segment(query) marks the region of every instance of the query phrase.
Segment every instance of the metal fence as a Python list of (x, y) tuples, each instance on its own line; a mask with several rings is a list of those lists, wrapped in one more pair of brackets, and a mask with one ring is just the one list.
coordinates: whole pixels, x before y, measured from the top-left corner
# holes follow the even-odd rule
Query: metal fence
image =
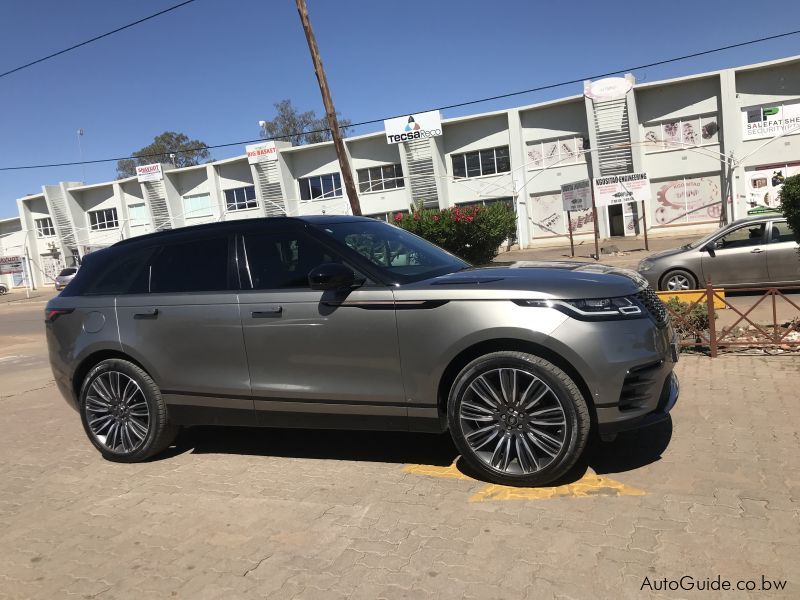
[[(736, 288), (735, 292), (744, 292), (755, 295), (747, 298), (753, 302), (745, 309), (741, 309), (734, 305), (725, 297), (713, 289), (711, 282), (708, 282), (696, 300), (681, 308), (679, 312), (666, 305), (674, 326), (683, 335), (679, 343), (681, 347), (688, 347), (709, 352), (712, 358), (716, 357), (720, 350), (728, 348), (772, 348), (779, 347), (787, 349), (800, 348), (800, 306), (786, 293), (800, 293), (800, 286), (779, 288), (773, 287), (758, 287)], [(715, 300), (724, 304), (727, 310), (732, 310), (738, 317), (730, 326), (717, 328), (717, 320), (719, 309), (715, 308)], [(771, 307), (769, 322), (756, 323), (753, 319), (753, 310), (766, 304)], [(795, 309), (796, 314), (791, 320), (778, 319), (778, 302), (784, 302)], [(707, 308), (708, 319), (707, 324), (697, 322), (705, 319), (697, 319), (694, 309), (703, 305)], [(799, 334), (793, 336), (793, 331)]]

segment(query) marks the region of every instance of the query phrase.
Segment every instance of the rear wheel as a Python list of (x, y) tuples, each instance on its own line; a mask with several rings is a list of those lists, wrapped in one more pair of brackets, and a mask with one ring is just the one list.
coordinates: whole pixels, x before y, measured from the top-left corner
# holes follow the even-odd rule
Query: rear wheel
[(659, 287), (661, 291), (681, 291), (697, 289), (697, 280), (690, 272), (683, 270), (672, 270), (662, 277)]
[(118, 462), (136, 462), (144, 460), (161, 452), (171, 444), (177, 432), (177, 427), (169, 422), (165, 404), (158, 388), (150, 376), (136, 365), (122, 359), (109, 359), (99, 363), (86, 375), (80, 394), (80, 411), (84, 428), (90, 440), (106, 459)]
[(0, 284), (0, 295), (3, 295), (7, 293), (8, 292), (8, 288), (3, 284)]
[(448, 417), (451, 434), (467, 465), (488, 480), (505, 485), (534, 486), (548, 484), (567, 473), (583, 452), (588, 438), (590, 423), (588, 407), (579, 389), (569, 376), (553, 364), (539, 357), (523, 352), (502, 351), (489, 354), (470, 362), (456, 378), (448, 399)]

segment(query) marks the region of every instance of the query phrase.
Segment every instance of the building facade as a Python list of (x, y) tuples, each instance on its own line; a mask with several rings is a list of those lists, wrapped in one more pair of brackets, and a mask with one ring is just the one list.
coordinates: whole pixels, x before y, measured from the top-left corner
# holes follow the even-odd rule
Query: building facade
[[(390, 220), (393, 214), (418, 206), (446, 208), (470, 203), (509, 202), (518, 214), (518, 243), (522, 248), (563, 243), (570, 226), (576, 236), (591, 236), (595, 227), (591, 210), (570, 213), (570, 224), (562, 207), (560, 186), (592, 177), (646, 171), (652, 188), (649, 202), (598, 208), (598, 228), (602, 237), (639, 235), (645, 226), (652, 235), (699, 232), (745, 215), (755, 207), (775, 207), (782, 177), (800, 172), (800, 61), (798, 57), (657, 82), (637, 83), (627, 74), (630, 85), (622, 97), (605, 100), (579, 95), (512, 109), (441, 120), (441, 136), (390, 144), (382, 132), (348, 138), (344, 143), (356, 178), (363, 214)], [(34, 284), (45, 285), (62, 267), (78, 263), (84, 254), (134, 235), (212, 221), (264, 216), (350, 213), (332, 142), (296, 147), (278, 141), (265, 157), (244, 155), (187, 168), (160, 165), (156, 178), (137, 177), (89, 185), (71, 181), (43, 186), (41, 193), (18, 199), (21, 254), (29, 255)]]

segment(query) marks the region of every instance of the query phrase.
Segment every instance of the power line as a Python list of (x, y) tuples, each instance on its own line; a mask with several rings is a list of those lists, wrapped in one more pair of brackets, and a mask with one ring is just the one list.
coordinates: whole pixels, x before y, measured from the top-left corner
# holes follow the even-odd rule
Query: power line
[(0, 74), (0, 78), (2, 78), (48, 60), (94, 42), (145, 22), (194, 2), (196, 0), (185, 0), (185, 1), (173, 6), (115, 29), (56, 52), (40, 58), (7, 71)]
[[(353, 128), (380, 123), (385, 120), (433, 110), (444, 110), (463, 107), (496, 100), (552, 89), (585, 81), (598, 79), (626, 72), (640, 70), (745, 46), (799, 34), (800, 30), (787, 32), (746, 41), (646, 64), (618, 69), (613, 71), (589, 75), (574, 79), (527, 89), (423, 110), (353, 123), (347, 126)], [(298, 135), (327, 132), (328, 128), (294, 132), (279, 136), (274, 136), (213, 145), (200, 146), (182, 150), (136, 156), (128, 156), (81, 161), (5, 167), (0, 167), (0, 171), (8, 171), (94, 164), (130, 159), (163, 157), (171, 153), (182, 154), (202, 150), (209, 150), (288, 138)], [(195, 0), (188, 0), (185, 4)]]

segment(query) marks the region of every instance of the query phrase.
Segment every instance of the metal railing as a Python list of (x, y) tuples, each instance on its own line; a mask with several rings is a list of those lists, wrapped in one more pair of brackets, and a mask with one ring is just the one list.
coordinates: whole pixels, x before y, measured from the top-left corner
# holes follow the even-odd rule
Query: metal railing
[[(673, 324), (683, 336), (679, 343), (680, 347), (707, 350), (712, 358), (716, 357), (721, 349), (730, 348), (745, 348), (800, 347), (800, 335), (789, 337), (794, 332), (800, 333), (800, 306), (785, 293), (800, 293), (800, 286), (778, 287), (754, 287), (736, 288), (735, 292), (754, 293), (759, 294), (752, 298), (753, 304), (745, 309), (738, 308), (716, 290), (709, 280), (697, 299), (685, 306), (678, 312), (665, 303)], [(718, 328), (717, 321), (719, 309), (715, 308), (715, 300), (724, 304), (726, 308), (732, 310), (738, 317), (732, 324), (726, 327)], [(756, 323), (752, 314), (754, 310), (766, 303), (771, 306), (769, 322)], [(779, 301), (785, 302), (796, 310), (796, 315), (790, 320), (778, 319), (778, 305)], [(708, 315), (707, 328), (700, 325), (693, 309), (704, 304)], [(748, 324), (747, 335), (742, 335), (742, 323)]]

